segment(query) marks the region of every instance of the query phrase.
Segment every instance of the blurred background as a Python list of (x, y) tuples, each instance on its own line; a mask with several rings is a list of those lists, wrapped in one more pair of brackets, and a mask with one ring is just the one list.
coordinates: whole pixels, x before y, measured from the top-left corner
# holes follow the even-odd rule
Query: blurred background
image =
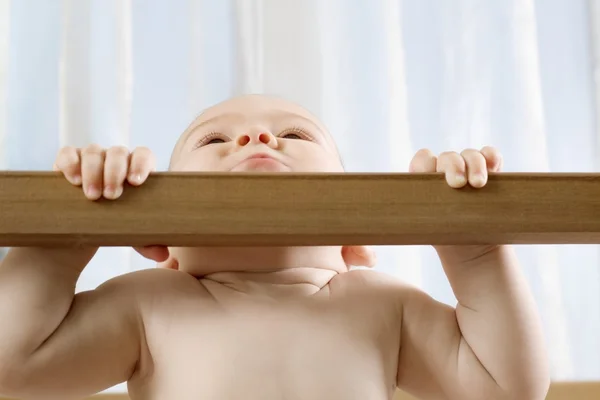
[[(58, 149), (65, 145), (84, 146), (95, 142), (104, 145), (149, 146), (157, 155), (160, 170), (166, 170), (170, 153), (179, 135), (202, 109), (239, 93), (262, 93), (278, 95), (300, 103), (323, 119), (336, 139), (349, 172), (405, 172), (415, 151), (425, 146), (436, 152), (494, 145), (505, 155), (505, 171), (544, 172), (599, 172), (600, 160), (597, 96), (600, 91), (596, 79), (600, 58), (600, 8), (595, 0), (170, 0), (0, 0), (0, 170), (50, 170)], [(517, 248), (543, 318), (555, 380), (600, 380), (600, 257), (599, 246), (521, 246)], [(429, 247), (385, 247), (378, 248), (379, 270), (398, 276), (425, 289), (436, 299), (454, 305), (455, 300), (434, 251)], [(93, 259), (79, 283), (78, 291), (92, 289), (116, 274), (154, 266), (127, 248), (105, 248)]]

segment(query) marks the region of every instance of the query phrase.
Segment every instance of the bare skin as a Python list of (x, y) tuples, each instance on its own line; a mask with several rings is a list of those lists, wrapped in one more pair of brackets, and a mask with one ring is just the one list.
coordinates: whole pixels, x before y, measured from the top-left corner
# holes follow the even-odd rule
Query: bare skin
[[(0, 394), (20, 398), (53, 399), (81, 398), (127, 380), (131, 399), (374, 399), (390, 399), (397, 386), (421, 399), (544, 399), (549, 386), (549, 373), (543, 336), (535, 305), (510, 246), (448, 246), (435, 248), (458, 301), (456, 308), (437, 302), (422, 291), (383, 274), (367, 270), (349, 271), (349, 265), (374, 266), (376, 254), (366, 247), (240, 248), (169, 248), (156, 246), (136, 249), (142, 255), (158, 262), (159, 268), (119, 276), (91, 291), (74, 294), (78, 277), (98, 249), (48, 248), (13, 248), (0, 265), (0, 319), (7, 322), (0, 330)], [(227, 171), (270, 172), (305, 171), (342, 172), (334, 141), (317, 119), (295, 104), (260, 96), (243, 96), (219, 104), (203, 113), (184, 133), (174, 149), (170, 170), (184, 171)], [(118, 201), (124, 182), (141, 186), (154, 168), (154, 158), (148, 149), (101, 148), (92, 146), (84, 149), (65, 148), (59, 153), (54, 167), (93, 200), (103, 197)], [(436, 156), (426, 149), (418, 152), (409, 166), (412, 172), (444, 172), (450, 187), (485, 186), (488, 172), (501, 170), (501, 156), (494, 147)], [(246, 160), (260, 153), (268, 158)]]

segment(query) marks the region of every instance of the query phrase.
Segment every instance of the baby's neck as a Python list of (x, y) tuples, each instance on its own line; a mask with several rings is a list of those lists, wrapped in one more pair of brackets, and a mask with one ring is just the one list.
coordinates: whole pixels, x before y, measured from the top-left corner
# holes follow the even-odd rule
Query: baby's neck
[(207, 289), (216, 297), (227, 294), (239, 297), (245, 297), (249, 296), (262, 299), (274, 299), (279, 300), (310, 296), (318, 294), (328, 293), (328, 283), (339, 273), (330, 269), (312, 268), (289, 268), (280, 270), (253, 272), (218, 272), (205, 275), (202, 280)]

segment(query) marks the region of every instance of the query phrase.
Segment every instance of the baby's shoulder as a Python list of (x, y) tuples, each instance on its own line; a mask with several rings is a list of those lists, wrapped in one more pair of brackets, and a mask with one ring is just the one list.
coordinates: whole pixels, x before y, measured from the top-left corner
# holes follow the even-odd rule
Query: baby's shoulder
[(331, 283), (337, 285), (341, 285), (353, 287), (370, 287), (393, 286), (403, 285), (401, 281), (392, 275), (370, 269), (357, 269), (351, 271), (339, 274), (335, 276)]
[(360, 269), (337, 275), (330, 283), (330, 287), (332, 294), (336, 293), (340, 294), (349, 295), (357, 294), (363, 296), (370, 293), (374, 294), (378, 297), (388, 297), (392, 299), (398, 299), (410, 286), (392, 275), (377, 271), (372, 270)]
[(180, 271), (157, 268), (136, 271), (121, 275), (107, 282), (98, 288), (108, 286), (112, 288), (111, 292), (119, 291), (135, 298), (138, 305), (142, 309), (157, 303), (171, 303), (177, 299), (202, 298), (210, 299), (210, 297), (205, 288), (199, 283), (198, 279), (189, 274)]

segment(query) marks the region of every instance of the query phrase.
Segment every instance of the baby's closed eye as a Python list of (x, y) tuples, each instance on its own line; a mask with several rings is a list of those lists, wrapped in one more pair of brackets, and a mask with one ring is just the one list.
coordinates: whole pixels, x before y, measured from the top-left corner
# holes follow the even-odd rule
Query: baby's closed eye
[[(283, 130), (279, 133), (277, 137), (284, 139), (304, 140), (308, 140), (313, 141), (313, 137), (305, 129), (298, 127), (294, 127)], [(194, 150), (198, 148), (206, 145), (224, 143), (230, 139), (230, 138), (219, 132), (214, 131), (207, 134), (197, 141), (193, 148)]]
[(305, 129), (298, 127), (291, 127), (293, 128), (286, 129), (283, 131), (278, 135), (280, 138), (287, 139), (296, 139), (313, 140), (313, 138)]
[(225, 138), (221, 133), (217, 132), (210, 132), (210, 133), (204, 136), (199, 140), (196, 143), (192, 149), (196, 149), (202, 146), (212, 144), (221, 143), (225, 143)]

